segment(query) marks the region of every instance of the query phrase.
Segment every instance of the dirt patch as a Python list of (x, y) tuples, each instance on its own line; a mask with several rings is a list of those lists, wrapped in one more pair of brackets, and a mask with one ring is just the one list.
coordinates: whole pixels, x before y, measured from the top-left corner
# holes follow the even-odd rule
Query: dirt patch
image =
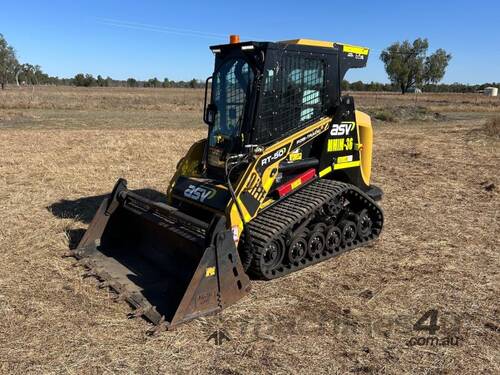
[(394, 106), (396, 107), (391, 107), (379, 109), (374, 109), (368, 110), (368, 113), (376, 120), (384, 122), (406, 122), (439, 121), (445, 121), (446, 116), (438, 112), (430, 111), (428, 108), (420, 106)]

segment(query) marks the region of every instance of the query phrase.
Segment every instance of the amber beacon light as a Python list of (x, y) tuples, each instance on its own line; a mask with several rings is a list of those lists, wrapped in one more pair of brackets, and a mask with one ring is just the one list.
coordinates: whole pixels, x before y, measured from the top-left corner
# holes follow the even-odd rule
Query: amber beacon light
[(230, 44), (235, 44), (240, 42), (240, 36), (238, 35), (230, 35)]

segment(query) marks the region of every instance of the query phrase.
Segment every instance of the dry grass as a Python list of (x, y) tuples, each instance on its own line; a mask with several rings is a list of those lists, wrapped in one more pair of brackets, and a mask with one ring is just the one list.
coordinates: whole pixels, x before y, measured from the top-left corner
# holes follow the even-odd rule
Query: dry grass
[(204, 91), (191, 89), (95, 88), (60, 87), (41, 87), (34, 90), (27, 88), (11, 88), (0, 92), (0, 123), (3, 128), (26, 129), (105, 129), (128, 128), (182, 128), (195, 126), (204, 127), (201, 119), (201, 115)]
[(0, 109), (36, 109), (81, 110), (89, 111), (96, 110), (123, 110), (172, 111), (176, 112), (187, 111), (201, 111), (204, 90), (196, 89), (184, 89), (118, 88), (101, 88), (97, 87), (89, 88), (62, 86), (48, 86), (32, 88), (26, 87), (20, 88), (12, 87), (8, 90), (0, 91)]
[(490, 119), (485, 122), (484, 129), (485, 130), (486, 134), (492, 137), (500, 137), (500, 116), (496, 116), (496, 117)]
[[(108, 290), (97, 288), (94, 279), (82, 279), (83, 269), (73, 266), (74, 260), (60, 257), (67, 251), (73, 230), (85, 228), (99, 198), (91, 199), (106, 194), (120, 175), (128, 179), (132, 188), (148, 187), (163, 192), (177, 162), (193, 141), (204, 136), (204, 129), (194, 125), (180, 129), (155, 117), (136, 125), (135, 120), (149, 115), (149, 108), (127, 110), (123, 104), (121, 121), (101, 124), (101, 120), (112, 116), (113, 109), (99, 109), (98, 98), (90, 109), (65, 109), (68, 120), (81, 116), (66, 128), (62, 121), (29, 119), (33, 112), (11, 105), (3, 111), (13, 111), (26, 117), (22, 124), (0, 118), (0, 269), (0, 373), (189, 373), (346, 373), (500, 373), (499, 305), (498, 174), (500, 140), (482, 134), (484, 119), (479, 113), (448, 119), (444, 122), (378, 123), (375, 130), (374, 182), (383, 188), (386, 225), (381, 239), (371, 247), (360, 249), (274, 282), (254, 282), (250, 295), (218, 316), (199, 320), (154, 337), (145, 335), (148, 325), (143, 319), (127, 320), (127, 305), (110, 301)], [(408, 347), (410, 337), (427, 335), (411, 330), (416, 320), (431, 307), (439, 310), (439, 337), (458, 335), (463, 339), (458, 347)], [(145, 102), (168, 100), (177, 92), (124, 91), (131, 99), (139, 92), (146, 97)], [(205, 340), (220, 325), (232, 339), (218, 348)], [(82, 90), (71, 89), (67, 95), (78, 97), (91, 101)], [(364, 94), (358, 100), (363, 105), (374, 99)], [(103, 90), (100, 95), (112, 97), (116, 92)], [(91, 124), (87, 129), (78, 128), (79, 121)], [(192, 101), (200, 101), (199, 92), (192, 92)], [(54, 93), (54, 103), (65, 103)], [(401, 105), (397, 96), (393, 106)], [(193, 119), (200, 115), (190, 110)]]
[(381, 93), (359, 92), (350, 93), (355, 97), (358, 103), (362, 103), (365, 109), (393, 107), (400, 107), (419, 106), (424, 107), (430, 112), (500, 112), (500, 97), (489, 97), (474, 93), (464, 94), (450, 94), (434, 93), (412, 94), (402, 95), (398, 93)]

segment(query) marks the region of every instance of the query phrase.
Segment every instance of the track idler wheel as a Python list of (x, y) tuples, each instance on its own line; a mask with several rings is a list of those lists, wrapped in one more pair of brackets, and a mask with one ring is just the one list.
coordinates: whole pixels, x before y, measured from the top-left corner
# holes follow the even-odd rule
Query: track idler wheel
[(275, 269), (280, 265), (281, 265), (285, 254), (284, 249), (284, 245), (282, 241), (278, 240), (275, 240), (268, 244), (262, 253), (260, 259), (261, 264), (261, 268), (266, 270), (271, 271)]
[(307, 252), (310, 257), (314, 258), (322, 253), (325, 247), (326, 242), (324, 233), (326, 226), (321, 223), (316, 225), (315, 225), (312, 231), (309, 236), (307, 246)]
[(344, 220), (340, 222), (339, 227), (341, 231), (342, 245), (347, 246), (351, 245), (356, 238), (357, 234), (357, 223), (354, 222), (349, 220)]
[(333, 253), (331, 252), (337, 251), (342, 241), (342, 233), (340, 229), (336, 226), (335, 227), (334, 225), (327, 228), (325, 239), (325, 246), (328, 252)]
[(372, 220), (368, 214), (368, 209), (364, 209), (360, 212), (359, 216), (357, 229), (359, 238), (363, 240), (367, 239), (367, 237), (371, 234), (372, 230), (372, 224), (373, 224)]
[(344, 208), (344, 201), (343, 197), (338, 196), (328, 201), (324, 207), (327, 215), (330, 216), (336, 217)]
[(294, 238), (290, 243), (287, 254), (289, 262), (293, 264), (293, 263), (297, 263), (301, 261), (305, 256), (307, 254), (308, 244), (306, 240), (304, 235), (299, 235)]

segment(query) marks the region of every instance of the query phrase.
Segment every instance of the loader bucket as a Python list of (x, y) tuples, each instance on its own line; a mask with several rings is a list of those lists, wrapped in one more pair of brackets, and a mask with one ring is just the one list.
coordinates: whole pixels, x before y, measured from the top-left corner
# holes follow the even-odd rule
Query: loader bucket
[(249, 278), (244, 271), (230, 230), (226, 229), (225, 217), (218, 217), (209, 224), (185, 214), (167, 205), (151, 201), (126, 189), (126, 180), (119, 180), (109, 198), (104, 200), (79, 244), (72, 254), (90, 269), (90, 274), (97, 277), (137, 309), (134, 315), (144, 316), (154, 324), (164, 323), (169, 328), (198, 317), (215, 313), (232, 304), (247, 294), (250, 288)]

